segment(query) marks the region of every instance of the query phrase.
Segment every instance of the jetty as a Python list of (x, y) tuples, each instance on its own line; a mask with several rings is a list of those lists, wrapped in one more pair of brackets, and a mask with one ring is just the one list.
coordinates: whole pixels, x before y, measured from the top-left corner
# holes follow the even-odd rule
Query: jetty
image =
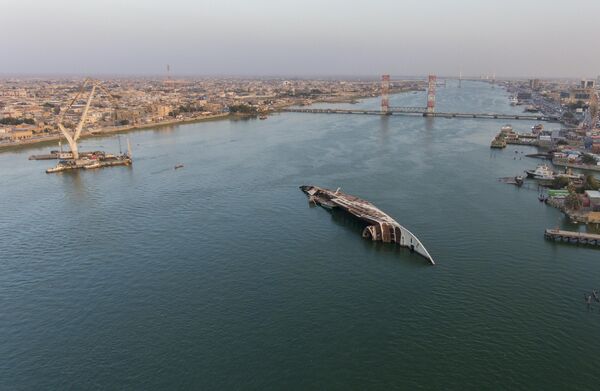
[(433, 265), (435, 264), (434, 260), (426, 249), (416, 236), (385, 213), (369, 202), (352, 195), (345, 194), (339, 190), (332, 190), (315, 186), (306, 185), (299, 188), (308, 196), (310, 202), (329, 210), (336, 208), (345, 211), (359, 220), (367, 224), (363, 230), (362, 237), (376, 241), (380, 241), (386, 243), (395, 243), (403, 247), (406, 247), (427, 259)]
[(545, 232), (544, 237), (549, 240), (559, 241), (567, 243), (578, 244), (591, 245), (600, 247), (600, 235), (596, 234), (587, 233), (554, 229), (546, 229)]

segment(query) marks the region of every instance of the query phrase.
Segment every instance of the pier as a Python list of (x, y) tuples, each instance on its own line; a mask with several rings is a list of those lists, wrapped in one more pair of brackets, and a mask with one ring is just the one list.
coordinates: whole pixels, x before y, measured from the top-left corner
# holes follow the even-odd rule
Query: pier
[(362, 231), (362, 237), (386, 243), (395, 243), (403, 247), (406, 247), (424, 257), (433, 265), (435, 264), (434, 260), (416, 236), (389, 216), (367, 201), (354, 196), (342, 193), (339, 189), (335, 191), (315, 186), (301, 186), (300, 189), (309, 197), (309, 201), (326, 209), (330, 209), (338, 208), (348, 213), (368, 225)]
[(581, 170), (593, 171), (600, 172), (600, 165), (580, 164), (568, 162), (570, 161), (563, 159), (553, 159), (552, 164), (559, 167), (564, 167)]
[(432, 117), (451, 118), (500, 119), (538, 121), (558, 121), (559, 119), (555, 117), (550, 117), (539, 114), (508, 114), (486, 113), (471, 113), (449, 112), (429, 112), (424, 108), (414, 108), (391, 108), (387, 111), (383, 111), (375, 109), (370, 110), (356, 109), (340, 109), (324, 108), (320, 109), (314, 108), (286, 108), (278, 110), (281, 112), (302, 113), (325, 114), (345, 114), (368, 115), (374, 115), (387, 116), (392, 115), (415, 116)]
[(600, 235), (596, 234), (578, 232), (572, 231), (568, 231), (556, 229), (546, 229), (545, 232), (544, 237), (549, 240), (574, 244), (580, 244), (596, 246), (600, 247)]

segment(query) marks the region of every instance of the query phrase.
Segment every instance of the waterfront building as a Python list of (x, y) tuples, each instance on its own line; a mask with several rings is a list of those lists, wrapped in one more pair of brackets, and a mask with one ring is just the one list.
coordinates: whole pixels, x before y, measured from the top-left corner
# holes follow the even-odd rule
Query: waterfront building
[(19, 141), (29, 139), (33, 137), (33, 129), (31, 128), (22, 128), (14, 127), (9, 133), (11, 141)]

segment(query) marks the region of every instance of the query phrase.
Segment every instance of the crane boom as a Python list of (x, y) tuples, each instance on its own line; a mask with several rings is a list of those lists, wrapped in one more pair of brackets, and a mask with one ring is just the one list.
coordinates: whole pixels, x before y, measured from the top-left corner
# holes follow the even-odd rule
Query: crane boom
[(80, 120), (79, 124), (77, 125), (73, 139), (76, 141), (79, 139), (82, 129), (87, 118), (87, 116), (92, 99), (96, 89), (97, 84), (94, 84), (90, 93)]

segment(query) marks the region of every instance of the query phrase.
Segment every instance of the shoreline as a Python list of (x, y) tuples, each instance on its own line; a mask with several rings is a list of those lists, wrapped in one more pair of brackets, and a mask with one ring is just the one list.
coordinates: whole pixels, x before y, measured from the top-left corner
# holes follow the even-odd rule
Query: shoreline
[[(138, 130), (145, 130), (183, 124), (225, 119), (234, 116), (229, 113), (224, 113), (220, 114), (216, 114), (199, 118), (194, 118), (178, 119), (138, 125), (129, 125), (116, 127), (102, 128), (92, 132), (82, 133), (80, 139), (84, 139), (98, 137), (120, 133), (126, 133)], [(24, 149), (31, 147), (39, 146), (45, 144), (52, 144), (62, 140), (66, 142), (65, 138), (62, 134), (58, 134), (46, 137), (30, 139), (15, 143), (0, 144), (0, 153), (16, 149)]]
[[(101, 128), (91, 133), (90, 132), (82, 133), (80, 139), (85, 139), (104, 136), (121, 133), (126, 133), (139, 130), (147, 130), (170, 126), (186, 124), (221, 120), (248, 117), (248, 115), (243, 115), (227, 113), (222, 113), (201, 117), (169, 120), (160, 122), (143, 124)], [(60, 134), (50, 136), (23, 140), (17, 143), (0, 143), (0, 153), (29, 148), (53, 144), (61, 140), (66, 141), (64, 135)], [(313, 101), (309, 106), (318, 103), (331, 103), (333, 104), (346, 103), (356, 104), (365, 99), (375, 98), (378, 96), (374, 96), (354, 95), (356, 96), (338, 97), (330, 97)], [(298, 105), (298, 103), (290, 103), (276, 107), (268, 113), (279, 113), (281, 109)], [(420, 90), (416, 89), (409, 89), (390, 93), (390, 95), (394, 95), (407, 93)]]

